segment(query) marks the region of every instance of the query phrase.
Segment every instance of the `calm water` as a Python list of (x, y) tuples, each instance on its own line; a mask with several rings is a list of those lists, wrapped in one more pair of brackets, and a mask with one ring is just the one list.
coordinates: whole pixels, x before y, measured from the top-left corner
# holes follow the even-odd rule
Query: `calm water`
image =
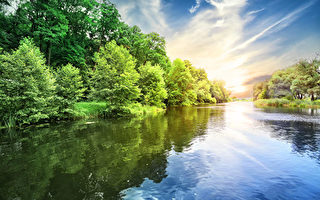
[(23, 130), (1, 130), (0, 137), (0, 199), (121, 199), (256, 199), (304, 199), (320, 199), (320, 110), (302, 109), (257, 109), (250, 103), (231, 103), (226, 105), (177, 108), (171, 109), (165, 114), (140, 120), (98, 120), (67, 122), (39, 127), (33, 127)]

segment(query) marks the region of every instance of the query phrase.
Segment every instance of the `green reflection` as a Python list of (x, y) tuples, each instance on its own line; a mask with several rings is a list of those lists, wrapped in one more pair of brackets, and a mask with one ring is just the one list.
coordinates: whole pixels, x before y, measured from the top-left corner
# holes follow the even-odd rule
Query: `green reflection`
[(166, 176), (167, 158), (169, 151), (174, 150), (180, 152), (189, 147), (195, 138), (206, 134), (208, 121), (213, 118), (219, 122), (223, 123), (224, 109), (188, 107), (178, 107), (170, 109), (167, 113), (149, 117), (144, 119), (116, 120), (110, 121), (100, 120), (90, 123), (83, 121), (69, 122), (43, 127), (33, 127), (23, 130), (10, 130), (6, 133), (2, 133), (0, 139), (0, 174), (0, 199), (12, 199), (16, 198), (27, 199), (121, 199), (119, 192), (130, 187), (139, 186), (147, 178), (159, 183)]

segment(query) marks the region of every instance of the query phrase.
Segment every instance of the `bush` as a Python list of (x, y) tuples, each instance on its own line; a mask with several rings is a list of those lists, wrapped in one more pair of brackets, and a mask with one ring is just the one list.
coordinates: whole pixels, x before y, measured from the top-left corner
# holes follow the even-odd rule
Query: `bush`
[(59, 100), (59, 115), (62, 117), (66, 117), (71, 114), (72, 114), (72, 109), (71, 109), (75, 102), (76, 102), (82, 97), (85, 90), (85, 88), (83, 88), (83, 84), (79, 69), (78, 69), (74, 67), (70, 64), (63, 66), (55, 73), (56, 82), (57, 86), (56, 87), (56, 92), (58, 96)]
[(163, 107), (166, 105), (163, 103), (165, 98), (167, 98), (167, 92), (165, 88), (165, 84), (163, 76), (164, 73), (160, 66), (152, 66), (149, 62), (145, 65), (143, 65), (139, 67), (140, 78), (139, 81), (139, 86), (141, 89), (142, 97), (141, 95), (141, 100), (143, 104), (147, 105), (151, 105), (159, 107)]
[(286, 99), (261, 99), (254, 102), (255, 106), (261, 107), (262, 106), (268, 106), (281, 107), (285, 106), (286, 107), (291, 107), (308, 108), (316, 108), (320, 107), (320, 103), (319, 101), (303, 100), (296, 99), (292, 101), (290, 101)]
[(107, 108), (103, 113), (105, 117), (135, 117), (142, 116), (146, 114), (152, 114), (164, 111), (164, 109), (156, 107), (157, 106), (150, 106), (142, 105), (139, 103), (132, 103), (132, 104), (120, 106), (107, 106)]
[(173, 65), (170, 70), (168, 75), (167, 76), (168, 101), (169, 106), (170, 105), (185, 105), (183, 106), (191, 105), (195, 104), (197, 97), (197, 95), (194, 90), (194, 82), (195, 82), (190, 72), (189, 68), (186, 67), (184, 62), (180, 59), (176, 59), (173, 63)]
[(56, 115), (58, 109), (55, 103), (55, 94), (54, 79), (48, 68), (45, 64), (45, 60), (39, 49), (34, 45), (32, 41), (28, 39), (24, 39), (20, 44), (19, 48), (11, 53), (5, 53), (0, 56), (0, 120), (2, 124), (18, 124), (16, 125), (35, 123), (48, 119)]

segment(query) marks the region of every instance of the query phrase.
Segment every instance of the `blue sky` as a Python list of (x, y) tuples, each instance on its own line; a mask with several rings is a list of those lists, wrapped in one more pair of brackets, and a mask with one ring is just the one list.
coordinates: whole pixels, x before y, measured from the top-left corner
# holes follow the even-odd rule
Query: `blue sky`
[(264, 79), (274, 71), (291, 65), (303, 58), (314, 58), (320, 51), (320, 0), (149, 0), (132, 0), (128, 1), (122, 0), (112, 0), (119, 10), (123, 20), (131, 25), (137, 25), (145, 32), (157, 32), (166, 38), (168, 55), (172, 60), (176, 58), (189, 59), (197, 68), (205, 68), (210, 79), (218, 79), (225, 80), (228, 88), (232, 90), (234, 95), (241, 96), (250, 96), (252, 84)]

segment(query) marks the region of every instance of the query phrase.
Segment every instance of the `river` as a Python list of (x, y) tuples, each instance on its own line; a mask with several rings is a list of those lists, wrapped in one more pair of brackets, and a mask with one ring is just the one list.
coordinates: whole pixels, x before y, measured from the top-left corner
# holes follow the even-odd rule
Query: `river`
[(169, 109), (166, 113), (139, 119), (103, 120), (85, 120), (29, 127), (22, 130), (0, 130), (0, 199), (55, 199), (59, 200), (86, 199), (195, 199), (203, 200), (216, 199), (286, 199), (290, 200), (299, 199), (320, 199), (320, 110), (307, 109), (255, 108), (251, 102), (236, 102), (214, 106), (178, 107)]

